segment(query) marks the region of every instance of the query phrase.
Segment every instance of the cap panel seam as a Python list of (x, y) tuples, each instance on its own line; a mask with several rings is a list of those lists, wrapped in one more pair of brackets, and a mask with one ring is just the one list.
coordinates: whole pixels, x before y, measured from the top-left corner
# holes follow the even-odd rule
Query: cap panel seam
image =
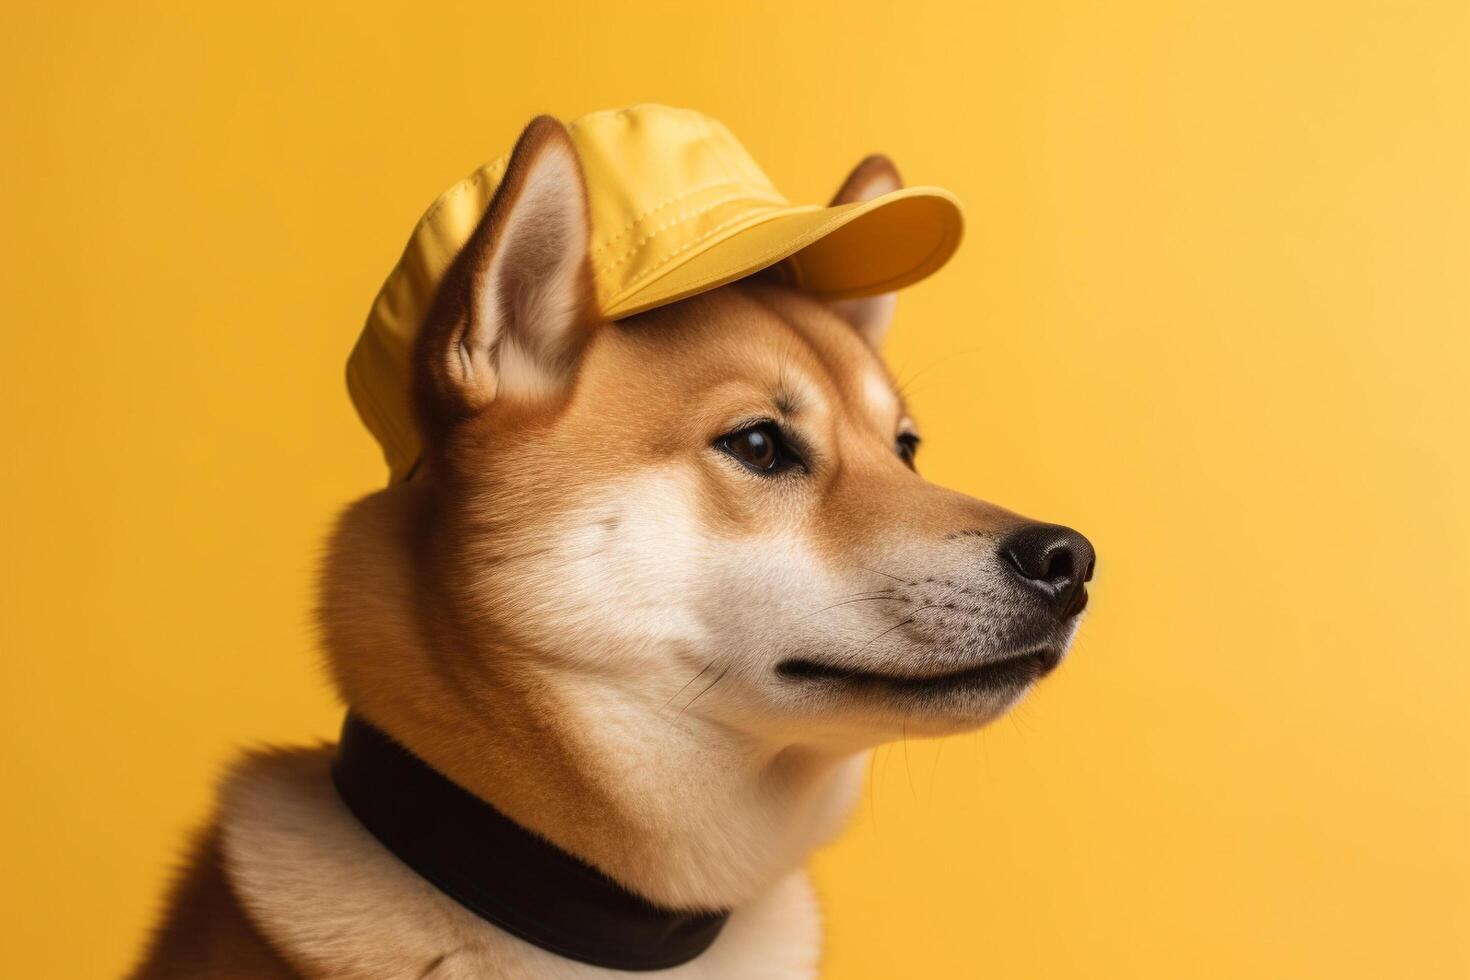
[(497, 165), (503, 157), (493, 161), (478, 168), (440, 196), (423, 215), (411, 234), (409, 239), (415, 239), (424, 228), (431, 224), (441, 210), (453, 199), (457, 199), (468, 190), (484, 181), (487, 171)]

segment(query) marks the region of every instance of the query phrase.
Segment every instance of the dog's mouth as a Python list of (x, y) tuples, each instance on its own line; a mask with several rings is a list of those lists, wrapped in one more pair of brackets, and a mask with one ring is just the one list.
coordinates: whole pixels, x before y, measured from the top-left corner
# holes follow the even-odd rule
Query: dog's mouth
[(1048, 648), (991, 659), (977, 665), (956, 671), (932, 674), (916, 675), (871, 671), (801, 659), (788, 660), (778, 664), (776, 671), (779, 676), (795, 681), (836, 685), (854, 689), (864, 689), (902, 696), (963, 693), (970, 692), (1010, 695), (1035, 682), (1055, 669), (1061, 659), (1061, 652)]

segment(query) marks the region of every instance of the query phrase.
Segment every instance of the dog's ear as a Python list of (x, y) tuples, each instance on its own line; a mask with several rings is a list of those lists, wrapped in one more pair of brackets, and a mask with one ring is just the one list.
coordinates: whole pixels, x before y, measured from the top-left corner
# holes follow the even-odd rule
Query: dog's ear
[[(885, 156), (876, 153), (862, 160), (849, 175), (831, 202), (833, 206), (870, 200), (902, 188), (902, 179), (894, 164)], [(878, 348), (891, 323), (896, 303), (895, 292), (856, 299), (834, 301), (829, 304), (840, 316), (849, 321), (873, 347)]]
[(601, 323), (589, 257), (590, 226), (586, 188), (575, 148), (563, 123), (545, 115), (532, 121), (519, 138), (501, 183), (484, 217), (443, 281), (435, 307), (426, 322), (417, 351), (421, 400), (432, 417), (462, 417), (479, 411), (494, 401), (532, 406), (555, 401), (568, 391), (587, 340)]

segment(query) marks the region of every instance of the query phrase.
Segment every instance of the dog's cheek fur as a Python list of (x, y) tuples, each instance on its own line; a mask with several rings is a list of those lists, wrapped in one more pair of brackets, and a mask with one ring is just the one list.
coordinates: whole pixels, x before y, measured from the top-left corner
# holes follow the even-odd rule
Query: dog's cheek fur
[[(537, 652), (538, 670), (552, 665), (658, 699), (671, 717), (689, 713), (720, 718), (757, 738), (779, 734), (817, 737), (842, 731), (856, 745), (899, 730), (899, 715), (870, 706), (817, 703), (775, 674), (781, 660), (799, 656), (841, 661), (895, 624), (894, 606), (868, 601), (883, 580), (849, 558), (847, 574), (840, 576), (804, 536), (805, 517), (773, 507), (762, 524), (739, 533), (712, 533), (694, 467), (670, 468), (601, 486), (555, 522), (564, 527), (544, 548), (520, 541), (535, 556), (487, 570), (477, 605), (512, 649)], [(948, 625), (918, 626), (872, 648), (866, 661), (878, 670), (897, 661), (918, 667), (947, 666), (949, 660), (976, 653), (973, 623), (957, 614)], [(974, 577), (959, 546), (948, 555), (912, 554), (913, 568), (949, 564), (955, 577)], [(939, 586), (917, 584), (901, 609), (943, 601)], [(911, 563), (886, 552), (870, 560), (905, 568)]]
[[(526, 671), (567, 670), (656, 700), (671, 718), (689, 713), (717, 717), (759, 739), (800, 721), (803, 734), (821, 735), (830, 726), (851, 732), (851, 720), (827, 705), (812, 714), (809, 702), (775, 675), (777, 663), (791, 656), (842, 656), (893, 622), (877, 604), (842, 603), (847, 596), (872, 588), (877, 577), (857, 567), (840, 576), (805, 537), (808, 519), (800, 506), (768, 508), (756, 518), (710, 517), (712, 491), (698, 465), (670, 466), (579, 490), (577, 503), (530, 525), (558, 529), (553, 533), (525, 532), (461, 561), (458, 567), (475, 569), (477, 584), (466, 596), (474, 617)], [(504, 496), (484, 495), (475, 525), (512, 526)], [(886, 716), (855, 742), (864, 743), (894, 727)]]
[(687, 603), (687, 584), (695, 580), (705, 560), (703, 538), (686, 505), (684, 487), (676, 475), (651, 474), (599, 487), (585, 495), (586, 500), (560, 514), (527, 558), (488, 569), (476, 600), (482, 614), (495, 620), (513, 645), (534, 650), (548, 662), (568, 661), (566, 666), (646, 677), (664, 667), (669, 650), (700, 649), (710, 641), (704, 627)]
[(832, 591), (827, 570), (802, 540), (798, 528), (776, 526), (742, 535), (712, 533), (702, 516), (698, 480), (691, 467), (669, 467), (599, 487), (557, 521), (563, 529), (531, 558), (486, 571), (479, 597), (480, 614), (496, 620), (514, 647), (538, 650), (543, 659), (658, 691), (710, 667), (729, 676), (728, 689), (768, 676), (778, 656), (803, 629), (803, 619)]

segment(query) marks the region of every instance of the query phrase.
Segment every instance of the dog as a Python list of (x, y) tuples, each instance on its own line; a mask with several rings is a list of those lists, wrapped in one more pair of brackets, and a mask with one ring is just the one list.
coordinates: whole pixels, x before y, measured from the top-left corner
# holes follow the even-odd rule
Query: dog
[[(856, 802), (869, 750), (902, 735), (939, 736), (975, 729), (1002, 714), (1063, 660), (1082, 615), (1095, 558), (1086, 537), (929, 483), (915, 469), (920, 434), (878, 351), (894, 309), (893, 295), (825, 303), (766, 272), (614, 323), (600, 317), (590, 269), (586, 185), (565, 128), (541, 118), (524, 132), (490, 208), (444, 279), (414, 351), (415, 395), (425, 456), (414, 478), (352, 504), (334, 529), (320, 582), (319, 621), (331, 674), (344, 701), (422, 763), (510, 821), (660, 910), (725, 910), (717, 935), (701, 954), (664, 972), (671, 978), (812, 978), (820, 951), (818, 910), (802, 864), (837, 833)], [(135, 977), (596, 978), (622, 973), (546, 949), (493, 924), (420, 876), (367, 831), (334, 784), (332, 745), (247, 753), (223, 780), (214, 817), (196, 841)], [(902, 185), (892, 163), (873, 156), (851, 173), (833, 203), (866, 200)]]

